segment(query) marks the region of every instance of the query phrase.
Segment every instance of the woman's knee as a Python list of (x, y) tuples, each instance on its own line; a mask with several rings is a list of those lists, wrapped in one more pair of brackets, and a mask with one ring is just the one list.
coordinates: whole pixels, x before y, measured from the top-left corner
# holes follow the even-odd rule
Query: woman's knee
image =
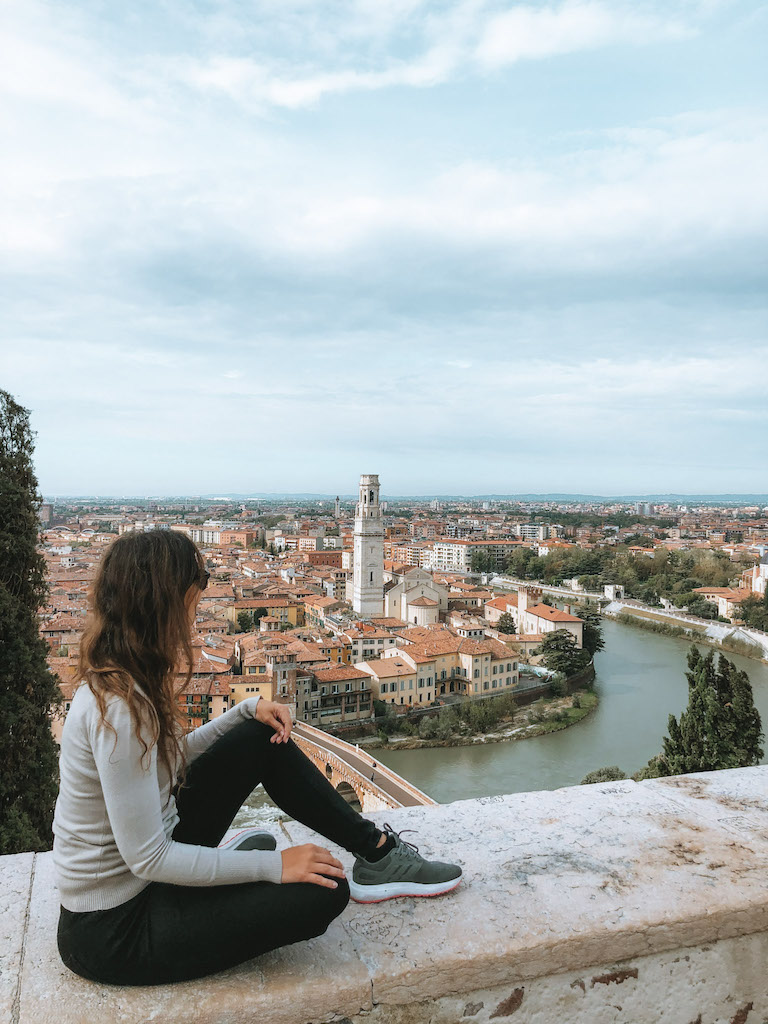
[(312, 909), (312, 913), (308, 917), (312, 924), (312, 937), (322, 935), (334, 920), (343, 912), (350, 900), (350, 890), (346, 879), (339, 879), (335, 890), (329, 887), (317, 886), (318, 891), (313, 901), (315, 905)]

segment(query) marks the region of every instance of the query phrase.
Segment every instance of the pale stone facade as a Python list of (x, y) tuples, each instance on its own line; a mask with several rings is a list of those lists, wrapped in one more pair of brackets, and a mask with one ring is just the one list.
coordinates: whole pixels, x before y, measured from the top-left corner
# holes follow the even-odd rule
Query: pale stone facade
[(354, 611), (364, 619), (384, 615), (383, 581), (383, 552), (384, 532), (379, 497), (380, 484), (377, 474), (363, 474), (360, 479), (358, 500), (355, 517), (353, 584), (352, 603)]
[(398, 618), (410, 624), (425, 625), (438, 622), (440, 613), (447, 611), (449, 590), (445, 586), (435, 583), (431, 573), (422, 569), (415, 568), (397, 578), (397, 582), (392, 581), (385, 592), (385, 615)]

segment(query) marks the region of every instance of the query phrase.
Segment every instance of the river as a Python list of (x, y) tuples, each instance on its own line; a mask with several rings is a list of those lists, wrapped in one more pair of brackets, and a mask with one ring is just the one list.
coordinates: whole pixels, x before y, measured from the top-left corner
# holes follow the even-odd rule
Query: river
[[(596, 687), (600, 700), (597, 710), (581, 723), (559, 732), (520, 741), (469, 747), (423, 749), (407, 751), (379, 750), (379, 758), (440, 803), (454, 800), (494, 794), (553, 789), (578, 784), (590, 770), (616, 764), (628, 775), (643, 766), (651, 756), (660, 752), (670, 712), (677, 715), (687, 706), (686, 655), (691, 642), (603, 619), (605, 649), (595, 657)], [(768, 732), (768, 665), (733, 654), (725, 655), (748, 673), (764, 726)]]
[[(379, 749), (376, 756), (440, 803), (494, 794), (553, 789), (578, 784), (589, 771), (616, 763), (629, 776), (660, 750), (670, 712), (677, 715), (687, 706), (686, 657), (690, 641), (656, 634), (606, 619), (602, 620), (606, 648), (595, 657), (596, 687), (601, 700), (595, 712), (581, 723), (559, 732), (525, 740), (464, 747), (403, 750)], [(725, 655), (748, 673), (764, 727), (768, 733), (768, 665), (733, 654)], [(237, 817), (236, 825), (274, 820), (277, 814), (259, 787)]]

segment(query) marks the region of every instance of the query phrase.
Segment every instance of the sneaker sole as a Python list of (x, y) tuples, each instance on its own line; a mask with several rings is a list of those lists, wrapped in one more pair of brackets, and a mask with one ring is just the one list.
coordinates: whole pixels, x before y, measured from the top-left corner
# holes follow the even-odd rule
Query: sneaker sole
[[(217, 848), (222, 849), (228, 848), (240, 841), (246, 836), (256, 834), (256, 830), (248, 828), (239, 831), (220, 844)], [(268, 835), (270, 833), (264, 833), (259, 830), (257, 831), (264, 835)]]
[(349, 878), (348, 882), (352, 900), (358, 903), (376, 903), (399, 897), (432, 897), (441, 895), (455, 890), (463, 880), (463, 875), (444, 883), (427, 884), (413, 883), (389, 883), (377, 885), (362, 885)]

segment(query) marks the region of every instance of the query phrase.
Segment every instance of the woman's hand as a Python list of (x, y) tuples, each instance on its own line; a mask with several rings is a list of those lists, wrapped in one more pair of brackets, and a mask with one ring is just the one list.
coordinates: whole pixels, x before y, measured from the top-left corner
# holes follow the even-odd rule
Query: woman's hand
[(291, 847), (282, 851), (282, 883), (307, 882), (334, 888), (339, 884), (332, 877), (345, 878), (343, 866), (328, 850), (313, 844), (306, 844), (299, 846)]
[(257, 703), (255, 716), (257, 720), (269, 725), (275, 730), (275, 734), (270, 738), (270, 742), (285, 742), (289, 739), (292, 727), (292, 721), (290, 711), (287, 705), (260, 698)]

